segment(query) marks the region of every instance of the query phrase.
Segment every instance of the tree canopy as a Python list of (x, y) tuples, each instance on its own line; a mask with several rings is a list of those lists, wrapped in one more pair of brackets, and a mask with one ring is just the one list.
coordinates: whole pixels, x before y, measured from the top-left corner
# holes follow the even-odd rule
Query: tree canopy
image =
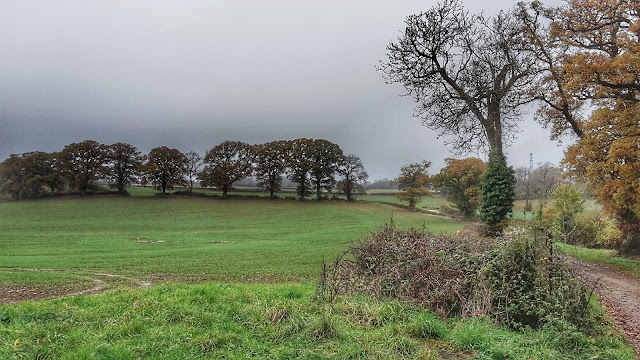
[(99, 143), (93, 140), (86, 140), (82, 142), (66, 145), (60, 154), (60, 160), (62, 172), (66, 177), (71, 187), (80, 191), (82, 195), (85, 195), (95, 181), (101, 178), (107, 170), (105, 165), (107, 160), (107, 146)]
[[(542, 99), (541, 113), (547, 115), (543, 123), (552, 128), (552, 135), (556, 137), (567, 131), (579, 136), (578, 142), (568, 148), (565, 159), (570, 174), (581, 178), (587, 182), (597, 198), (603, 202), (606, 211), (616, 216), (626, 239), (625, 246), (627, 252), (640, 252), (640, 199), (635, 194), (640, 193), (640, 183), (637, 176), (640, 161), (637, 140), (640, 133), (637, 115), (640, 98), (640, 2), (633, 0), (567, 0), (565, 6), (557, 8), (546, 8), (536, 1), (527, 6), (521, 5), (521, 18), (527, 21), (530, 37), (535, 45), (535, 50), (540, 57), (546, 57), (553, 66), (546, 69), (533, 84), (533, 90), (540, 94), (547, 92), (550, 96)], [(596, 108), (590, 117), (582, 117), (580, 111), (591, 111)], [(549, 25), (541, 26), (540, 18), (545, 18)]]
[(257, 185), (259, 189), (269, 192), (271, 198), (275, 197), (274, 193), (281, 190), (283, 177), (282, 177), (287, 165), (287, 159), (289, 155), (291, 145), (289, 141), (274, 141), (256, 146), (255, 151), (255, 173), (257, 180)]
[(399, 200), (403, 201), (407, 201), (410, 208), (415, 208), (415, 206), (422, 196), (430, 195), (431, 191), (427, 187), (430, 183), (431, 179), (428, 174), (427, 169), (431, 166), (431, 162), (427, 161), (423, 161), (422, 163), (415, 163), (403, 166), (400, 170), (401, 173), (399, 177), (394, 180), (400, 191), (396, 195)]
[(337, 166), (337, 172), (344, 177), (338, 184), (338, 190), (342, 192), (346, 195), (348, 201), (351, 201), (355, 194), (360, 194), (365, 192), (364, 186), (361, 184), (368, 179), (368, 175), (364, 167), (360, 158), (353, 154), (349, 154), (342, 157)]
[(482, 160), (475, 158), (457, 159), (447, 158), (445, 167), (441, 169), (439, 174), (435, 176), (434, 181), (436, 184), (447, 187), (447, 199), (455, 204), (465, 218), (469, 218), (474, 217), (477, 209), (480, 205), (482, 201), (481, 192), (481, 185), (487, 166)]
[(424, 125), (445, 135), (454, 137), (454, 151), (464, 153), (476, 147), (487, 147), (492, 151), (502, 151), (503, 143), (512, 140), (516, 130), (516, 123), (521, 117), (520, 106), (531, 101), (529, 82), (536, 69), (536, 60), (530, 49), (531, 45), (522, 34), (521, 26), (511, 12), (502, 12), (489, 18), (467, 12), (458, 0), (445, 0), (427, 11), (407, 17), (404, 35), (387, 46), (388, 61), (382, 62), (380, 68), (388, 82), (403, 84), (408, 94), (416, 100), (416, 115), (422, 119)]
[(176, 149), (161, 146), (153, 149), (149, 152), (146, 162), (140, 168), (141, 172), (148, 182), (152, 183), (156, 189), (161, 191), (165, 195), (167, 190), (171, 190), (175, 186), (184, 184), (183, 171), (186, 159), (183, 153)]
[(204, 158), (205, 167), (199, 175), (201, 187), (213, 186), (223, 191), (223, 198), (228, 198), (228, 192), (232, 187), (233, 183), (246, 177), (252, 173), (254, 155), (253, 146), (243, 142), (227, 140), (208, 151)]
[(185, 155), (184, 171), (185, 181), (189, 188), (189, 192), (193, 192), (195, 178), (197, 177), (200, 172), (203, 162), (202, 157), (197, 153), (193, 151), (186, 152)]
[(107, 167), (105, 171), (105, 176), (110, 185), (118, 190), (118, 194), (123, 195), (127, 194), (125, 187), (137, 179), (135, 177), (144, 159), (139, 151), (132, 145), (120, 142), (108, 146), (106, 156)]
[(334, 175), (339, 162), (343, 156), (343, 152), (338, 145), (327, 140), (323, 139), (313, 139), (309, 154), (309, 159), (312, 164), (310, 175), (311, 182), (315, 188), (316, 195), (316, 199), (319, 200), (323, 190), (331, 191), (334, 187), (336, 183)]

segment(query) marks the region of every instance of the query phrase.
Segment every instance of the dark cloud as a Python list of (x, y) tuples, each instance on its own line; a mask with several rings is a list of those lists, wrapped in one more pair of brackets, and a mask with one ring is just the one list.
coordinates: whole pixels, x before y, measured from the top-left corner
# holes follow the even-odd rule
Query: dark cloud
[[(360, 155), (373, 178), (395, 177), (401, 165), (426, 159), (434, 161), (435, 172), (449, 154), (442, 140), (412, 117), (412, 101), (398, 96), (403, 91), (400, 87), (386, 85), (374, 67), (385, 55), (385, 45), (399, 35), (406, 16), (429, 7), (434, 2), (416, 1), (373, 1), (369, 0), (305, 2), (291, 0), (261, 1), (110, 1), (90, 2), (78, 1), (26, 1), (4, 2), (0, 7), (0, 155), (5, 158), (9, 153), (36, 150), (54, 151), (71, 142), (93, 139), (106, 143), (126, 141), (145, 151), (163, 145), (202, 152), (227, 139), (236, 139), (254, 143), (300, 137), (326, 138), (339, 144), (347, 152)], [(557, 162), (561, 157), (561, 150), (547, 140), (549, 134), (527, 120), (518, 143), (507, 150), (513, 166), (527, 165), (529, 151), (539, 155), (536, 159)], [(472, 11), (493, 12), (516, 4), (506, 0), (492, 3), (482, 10), (477, 2), (466, 2)]]

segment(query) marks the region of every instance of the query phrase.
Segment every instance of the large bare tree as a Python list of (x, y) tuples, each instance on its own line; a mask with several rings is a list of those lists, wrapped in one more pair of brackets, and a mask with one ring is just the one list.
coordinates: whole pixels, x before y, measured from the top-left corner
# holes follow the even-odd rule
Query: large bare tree
[(472, 14), (465, 10), (459, 0), (446, 0), (427, 11), (407, 17), (404, 35), (387, 46), (388, 61), (383, 61), (379, 67), (388, 83), (401, 83), (416, 103), (415, 115), (422, 119), (424, 125), (439, 132), (441, 136), (450, 136), (454, 137), (453, 148), (457, 153), (465, 153), (480, 147), (502, 152), (503, 143), (513, 140), (517, 130), (517, 122), (521, 117), (520, 106), (532, 100), (527, 85), (531, 75), (537, 71), (536, 60), (531, 51), (527, 51), (531, 46), (514, 14), (502, 12), (492, 17)]

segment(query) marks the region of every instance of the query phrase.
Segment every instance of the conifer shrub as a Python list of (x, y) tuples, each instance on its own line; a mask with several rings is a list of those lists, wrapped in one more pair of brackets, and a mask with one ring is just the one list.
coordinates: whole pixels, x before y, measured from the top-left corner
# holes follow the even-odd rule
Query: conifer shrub
[(492, 235), (501, 234), (506, 224), (505, 220), (512, 211), (515, 198), (515, 189), (516, 180), (514, 176), (514, 170), (507, 166), (506, 159), (501, 152), (491, 152), (488, 166), (483, 179), (481, 188), (482, 196), (482, 203), (480, 207), (480, 218), (485, 222), (487, 234)]

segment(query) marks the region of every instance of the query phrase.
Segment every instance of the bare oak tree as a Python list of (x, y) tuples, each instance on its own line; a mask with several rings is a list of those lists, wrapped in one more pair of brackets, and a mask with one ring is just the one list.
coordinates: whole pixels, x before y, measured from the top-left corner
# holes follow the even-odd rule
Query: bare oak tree
[(527, 84), (532, 74), (536, 71), (536, 60), (529, 49), (531, 44), (522, 33), (520, 25), (511, 13), (501, 13), (489, 18), (467, 12), (458, 0), (446, 0), (425, 12), (408, 16), (404, 35), (387, 46), (388, 61), (379, 66), (387, 82), (402, 84), (408, 93), (416, 102), (415, 115), (422, 119), (424, 125), (439, 132), (441, 136), (454, 136), (453, 147), (458, 154), (468, 152), (476, 148), (489, 146), (489, 150), (502, 151), (503, 143), (513, 140), (521, 114), (520, 106), (531, 101)]
[(368, 175), (360, 158), (352, 154), (350, 154), (345, 156), (338, 162), (337, 173), (343, 176), (345, 178), (338, 183), (338, 190), (343, 192), (347, 196), (347, 200), (351, 201), (355, 193), (363, 193), (365, 189), (362, 183), (368, 179)]
[(190, 192), (193, 192), (194, 180), (198, 175), (200, 171), (203, 161), (202, 157), (197, 153), (193, 151), (191, 151), (184, 154), (186, 159), (184, 169), (184, 173), (186, 180), (186, 182)]

